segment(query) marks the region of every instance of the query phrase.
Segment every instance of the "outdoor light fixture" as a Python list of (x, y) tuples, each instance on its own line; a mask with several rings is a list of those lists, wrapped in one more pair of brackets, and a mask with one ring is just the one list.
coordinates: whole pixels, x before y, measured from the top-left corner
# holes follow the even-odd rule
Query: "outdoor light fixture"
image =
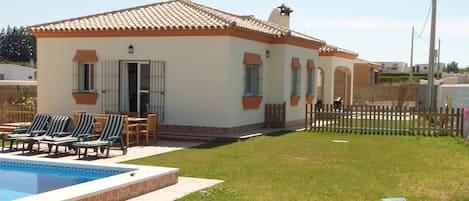
[(134, 48), (132, 44), (130, 45), (129, 45), (128, 49), (128, 53), (131, 54), (135, 53), (134, 52)]
[(265, 52), (265, 57), (268, 58), (270, 57), (270, 52), (271, 51), (267, 50)]

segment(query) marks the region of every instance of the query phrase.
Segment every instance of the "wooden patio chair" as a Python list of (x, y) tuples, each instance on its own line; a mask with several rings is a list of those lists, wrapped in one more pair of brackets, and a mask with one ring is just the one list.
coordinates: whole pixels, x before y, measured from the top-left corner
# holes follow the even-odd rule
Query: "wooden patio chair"
[(126, 119), (126, 122), (123, 130), (123, 134), (125, 137), (125, 142), (127, 146), (136, 145), (140, 144), (139, 143), (139, 137), (140, 125), (138, 124), (129, 124), (128, 119)]
[(107, 114), (93, 114), (93, 116), (95, 120), (94, 128), (93, 129), (93, 133), (96, 134), (100, 134), (102, 131), (104, 127), (106, 121), (109, 115)]
[(143, 134), (145, 137), (146, 142), (149, 142), (149, 138), (151, 137), (153, 141), (153, 143), (156, 143), (157, 141), (157, 128), (158, 118), (157, 114), (151, 113), (149, 113), (147, 117), (147, 123), (145, 124), (140, 125), (140, 134)]

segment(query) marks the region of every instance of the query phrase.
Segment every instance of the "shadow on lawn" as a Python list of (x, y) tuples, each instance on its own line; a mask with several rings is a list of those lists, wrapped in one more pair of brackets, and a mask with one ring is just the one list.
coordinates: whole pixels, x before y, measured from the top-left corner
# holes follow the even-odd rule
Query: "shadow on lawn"
[(284, 130), (279, 130), (281, 131), (277, 131), (270, 133), (263, 134), (265, 135), (263, 136), (272, 137), (278, 137), (282, 136), (286, 134), (292, 133), (292, 131)]
[[(189, 149), (209, 149), (223, 146), (238, 142), (247, 140), (248, 139), (240, 140), (229, 140), (217, 139), (210, 142), (197, 146), (188, 148)], [(293, 131), (282, 130), (281, 131), (277, 131), (263, 134), (262, 136), (271, 137), (279, 137), (292, 132)], [(247, 138), (250, 139), (252, 138)]]
[(234, 141), (225, 141), (219, 140), (216, 140), (200, 145), (188, 148), (189, 149), (209, 149), (218, 147), (228, 145), (236, 142)]

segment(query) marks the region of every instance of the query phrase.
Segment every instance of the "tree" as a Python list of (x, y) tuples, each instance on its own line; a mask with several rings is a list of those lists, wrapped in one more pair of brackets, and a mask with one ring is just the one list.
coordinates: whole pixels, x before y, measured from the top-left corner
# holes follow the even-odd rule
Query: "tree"
[(451, 63), (447, 65), (446, 72), (448, 73), (452, 72), (453, 73), (457, 73), (459, 72), (458, 63), (454, 61), (451, 62)]
[(26, 27), (9, 27), (6, 29), (2, 29), (0, 33), (0, 59), (9, 61), (18, 62), (27, 62), (31, 59), (36, 59), (36, 41), (35, 37), (28, 33)]

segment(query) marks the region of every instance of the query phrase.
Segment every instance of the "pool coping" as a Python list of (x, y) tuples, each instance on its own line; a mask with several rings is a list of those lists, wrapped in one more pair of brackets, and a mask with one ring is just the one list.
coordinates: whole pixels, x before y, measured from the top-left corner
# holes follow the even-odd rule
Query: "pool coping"
[(84, 161), (59, 161), (47, 158), (33, 158), (22, 156), (1, 155), (0, 160), (20, 160), (28, 162), (43, 164), (55, 164), (68, 167), (87, 168), (109, 168), (115, 170), (132, 170), (127, 172), (97, 180), (71, 186), (18, 199), (16, 201), (57, 200), (77, 200), (92, 201), (97, 200), (101, 201), (112, 200), (125, 200), (175, 184), (178, 182), (178, 168), (173, 168), (149, 166), (122, 164), (117, 164), (94, 162), (92, 163)]

